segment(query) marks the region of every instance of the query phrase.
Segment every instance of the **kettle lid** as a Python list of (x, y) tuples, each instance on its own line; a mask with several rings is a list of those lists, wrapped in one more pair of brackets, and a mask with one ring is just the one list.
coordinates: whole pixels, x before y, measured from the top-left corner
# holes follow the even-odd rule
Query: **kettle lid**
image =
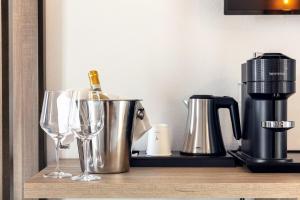
[(216, 98), (212, 95), (194, 95), (189, 98), (191, 99), (211, 99)]

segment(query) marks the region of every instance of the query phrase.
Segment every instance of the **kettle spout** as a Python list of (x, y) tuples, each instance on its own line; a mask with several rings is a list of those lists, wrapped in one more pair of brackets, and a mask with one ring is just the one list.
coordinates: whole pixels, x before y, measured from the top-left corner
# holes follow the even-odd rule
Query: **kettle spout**
[(183, 104), (184, 103), (187, 108), (188, 106), (188, 100), (183, 100)]

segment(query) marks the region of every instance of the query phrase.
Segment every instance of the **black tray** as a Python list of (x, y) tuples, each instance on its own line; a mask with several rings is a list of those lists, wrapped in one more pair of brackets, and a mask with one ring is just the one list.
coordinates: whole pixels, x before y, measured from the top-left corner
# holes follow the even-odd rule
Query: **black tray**
[(300, 152), (298, 151), (288, 151), (288, 155), (287, 157), (293, 161), (289, 162), (279, 162), (267, 160), (265, 161), (254, 159), (248, 156), (237, 150), (235, 151), (229, 151), (228, 153), (238, 159), (239, 164), (241, 164), (247, 167), (251, 172), (262, 173), (299, 173), (300, 171)]
[(181, 155), (179, 151), (174, 151), (171, 156), (162, 157), (148, 156), (147, 156), (145, 152), (141, 151), (143, 152), (136, 152), (132, 156), (130, 162), (131, 167), (235, 167), (236, 163), (235, 158), (228, 154), (225, 156), (219, 156), (221, 157), (213, 156), (193, 156)]

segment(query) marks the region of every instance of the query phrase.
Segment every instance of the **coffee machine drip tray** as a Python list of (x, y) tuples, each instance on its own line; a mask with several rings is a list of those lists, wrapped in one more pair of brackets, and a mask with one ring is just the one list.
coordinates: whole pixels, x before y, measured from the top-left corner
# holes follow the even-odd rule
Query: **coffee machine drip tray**
[(281, 159), (267, 160), (254, 158), (238, 150), (232, 150), (227, 152), (241, 162), (240, 163), (240, 164), (245, 165), (250, 171), (260, 173), (299, 173), (300, 171), (300, 151), (288, 151), (288, 159)]

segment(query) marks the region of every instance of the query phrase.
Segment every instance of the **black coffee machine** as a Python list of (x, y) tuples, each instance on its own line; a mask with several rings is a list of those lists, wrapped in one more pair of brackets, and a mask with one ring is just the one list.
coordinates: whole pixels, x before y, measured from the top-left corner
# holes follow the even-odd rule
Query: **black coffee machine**
[(280, 53), (267, 53), (249, 60), (244, 64), (242, 64), (242, 103), (241, 107), (242, 111), (242, 133), (241, 146), (239, 150), (230, 152), (249, 168), (252, 172), (300, 172), (300, 163), (294, 160), (288, 155), (287, 146), (287, 131), (294, 127), (294, 122), (287, 119), (287, 100), (296, 90), (296, 61)]

